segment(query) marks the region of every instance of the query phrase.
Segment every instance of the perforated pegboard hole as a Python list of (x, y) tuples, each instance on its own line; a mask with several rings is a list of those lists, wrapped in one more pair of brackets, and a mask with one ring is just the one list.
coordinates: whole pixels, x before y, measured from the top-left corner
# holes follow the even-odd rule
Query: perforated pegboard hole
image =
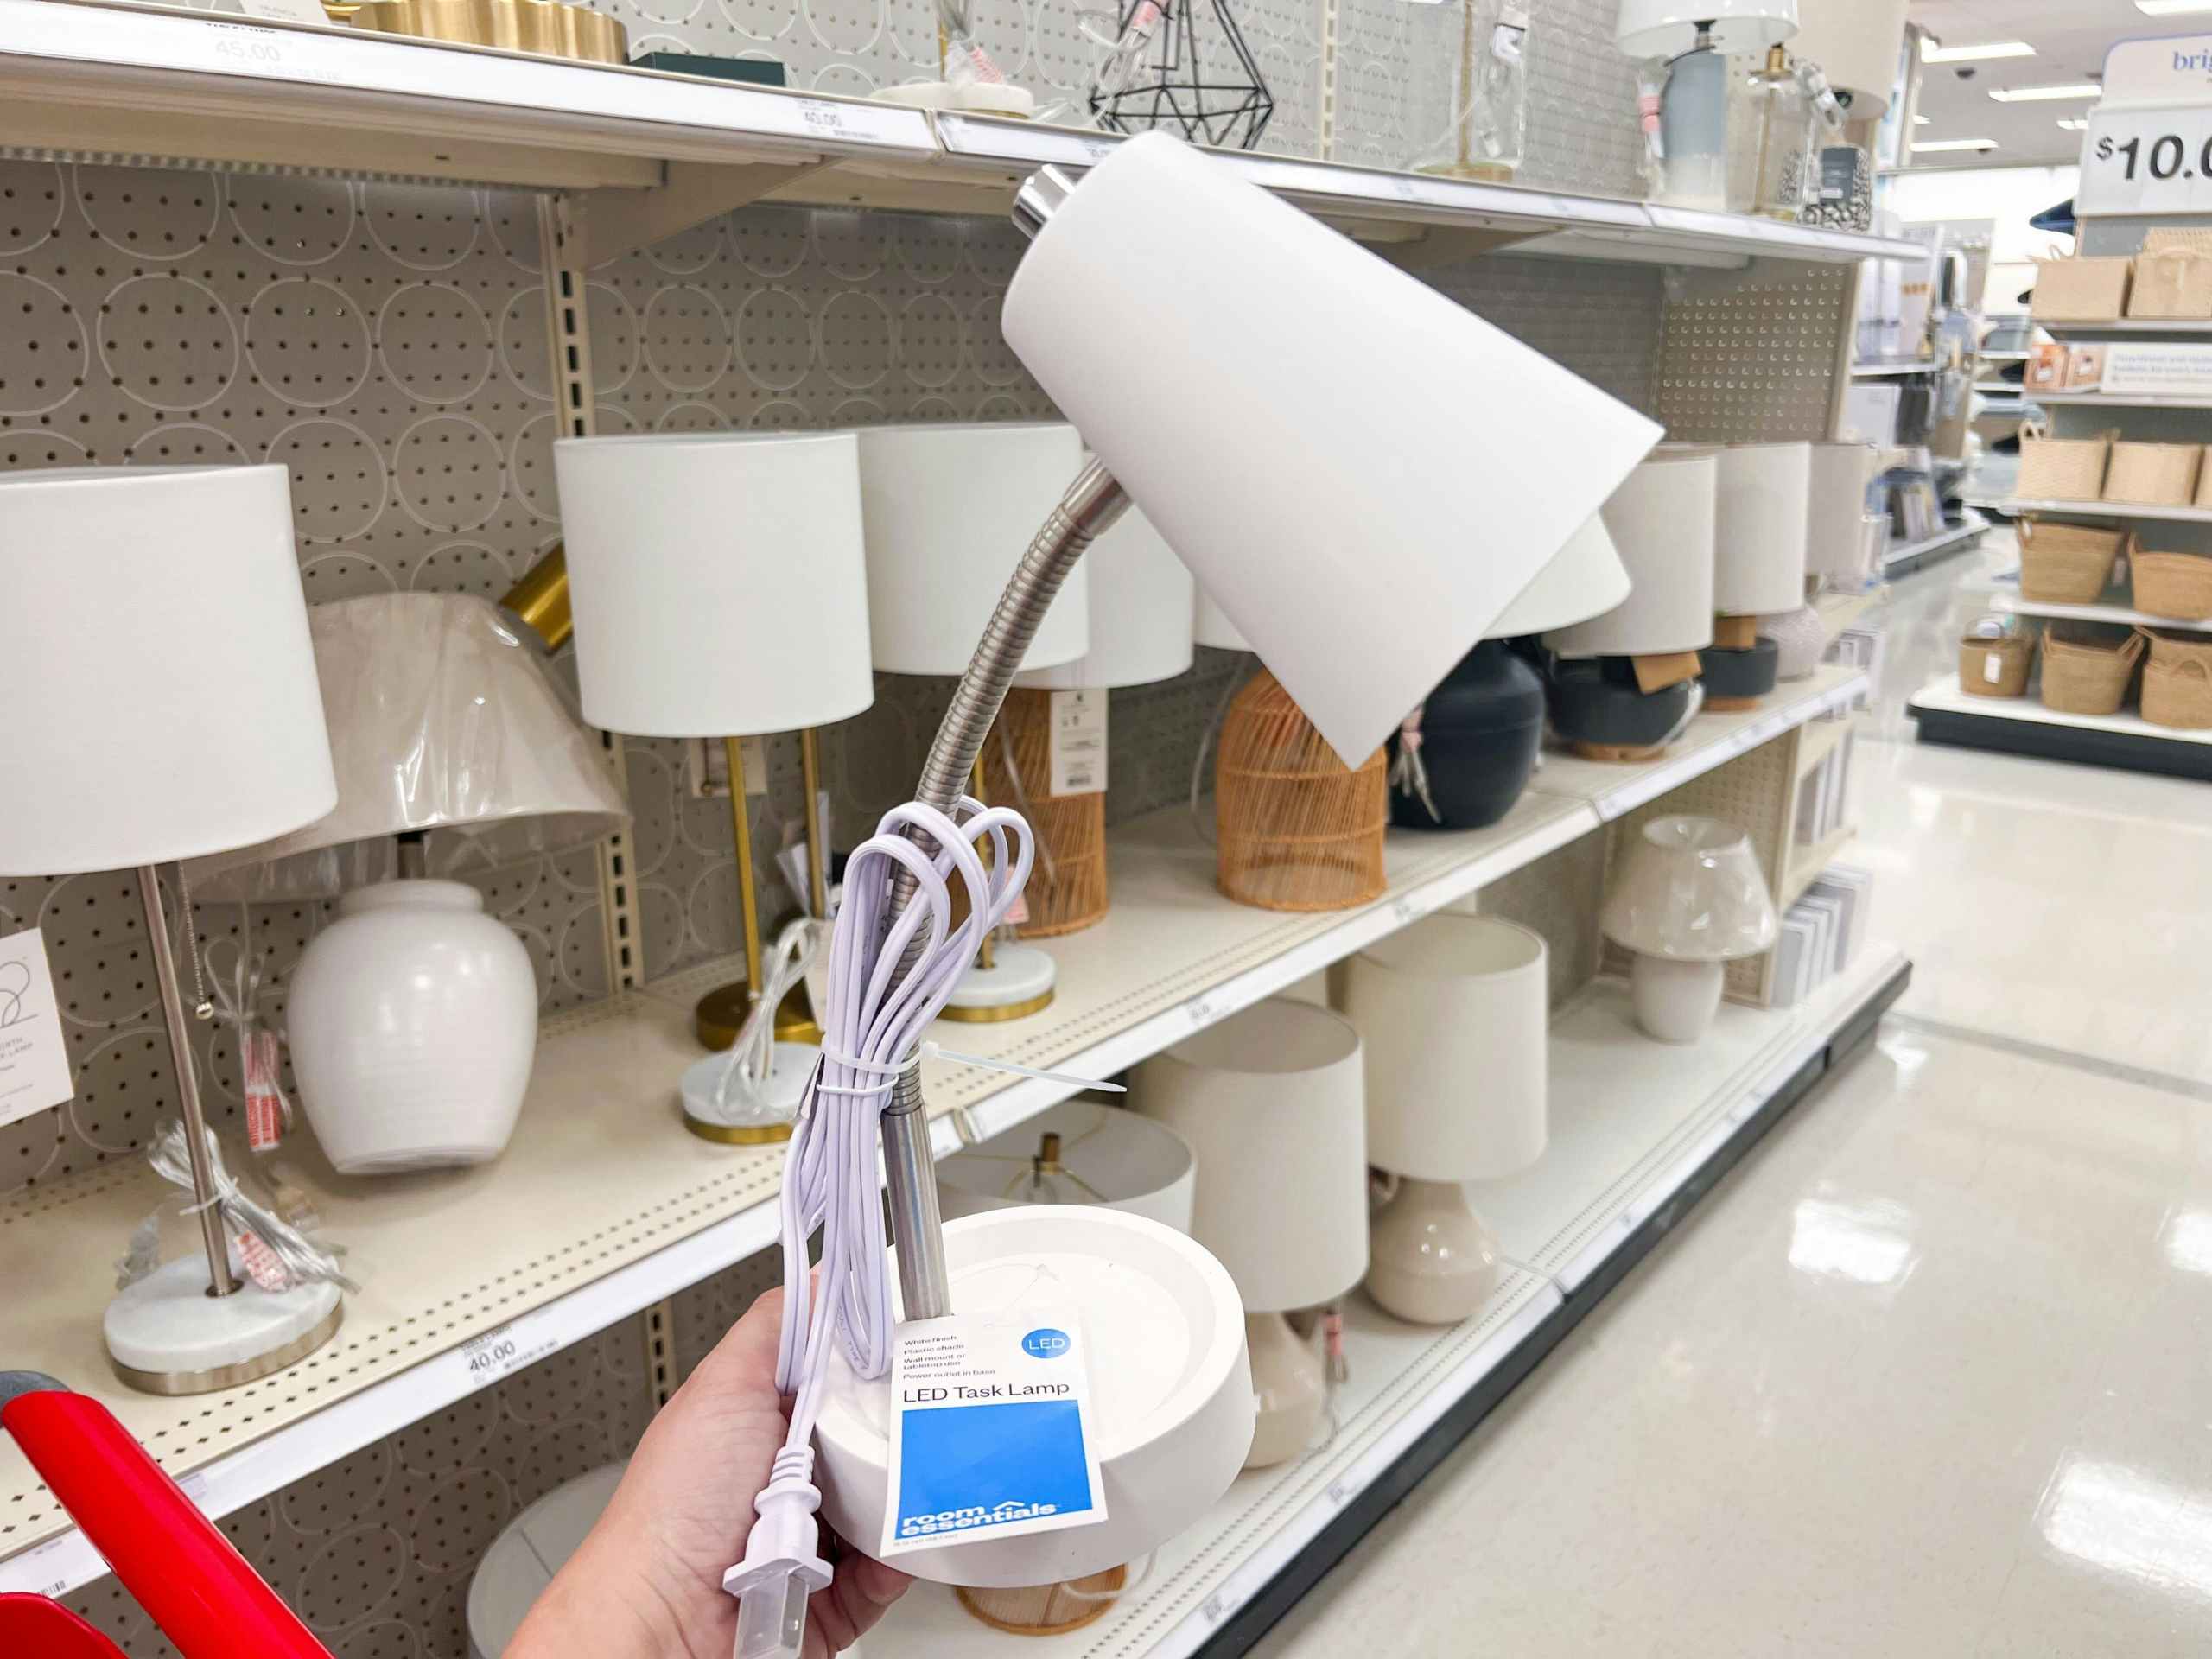
[(411, 270), (442, 272), (460, 264), (474, 249), (481, 231), (480, 192), (378, 181), (359, 186), (369, 234), (391, 258)]
[(164, 1033), (154, 1028), (124, 1033), (93, 1046), (73, 1067), (76, 1091), (67, 1109), (74, 1134), (86, 1145), (103, 1154), (123, 1154), (148, 1137), (161, 1121), (176, 1112), (175, 1080)]
[(153, 428), (135, 441), (125, 452), (125, 459), (135, 463), (156, 465), (245, 465), (250, 458), (232, 435), (214, 427), (196, 422), (177, 422)]
[(238, 333), (225, 302), (204, 283), (172, 271), (136, 276), (114, 287), (99, 307), (99, 346), (102, 362), (118, 388), (149, 407), (166, 411), (194, 410), (213, 403), (227, 391), (238, 366)]
[(504, 469), (499, 448), (488, 431), (473, 418), (448, 415), (426, 417), (407, 429), (396, 449), (394, 480), (403, 506), (419, 522), (441, 531), (473, 531), (491, 520), (505, 495)]
[(325, 265), (336, 259), (353, 239), (358, 219), (353, 187), (253, 175), (232, 175), (225, 181), (230, 219), (240, 238), (258, 252), (282, 264), (302, 267)]
[(481, 308), (459, 288), (448, 283), (420, 283), (401, 288), (388, 297), (378, 315), (376, 344), (386, 374), (409, 396), (423, 404), (452, 404), (467, 401), (482, 386), (490, 372), (493, 354), (492, 332)]
[(89, 346), (82, 321), (71, 300), (52, 283), (18, 272), (0, 273), (0, 414), (37, 415), (57, 408), (72, 398), (83, 383), (89, 360)]
[(701, 392), (714, 385), (729, 369), (732, 348), (729, 321), (721, 307), (705, 289), (690, 283), (660, 289), (645, 308), (643, 330), (646, 361), (652, 374), (664, 386), (678, 392)]
[(326, 543), (354, 538), (369, 531), (385, 505), (388, 480), (385, 463), (374, 443), (355, 425), (334, 419), (308, 418), (285, 427), (270, 444), (265, 459), (289, 467), (296, 520), (302, 541)]
[(367, 323), (344, 290), (326, 280), (294, 277), (271, 283), (251, 299), (245, 312), (245, 348), (254, 377), (271, 395), (294, 406), (323, 408), (342, 404), (359, 392), (370, 373), (372, 346)]
[(182, 260), (204, 247), (219, 223), (222, 205), (220, 180), (214, 175), (194, 171), (101, 167), (77, 168), (77, 197), (86, 220), (107, 245), (133, 257), (161, 261)]
[(30, 251), (44, 243), (60, 224), (65, 203), (61, 169), (58, 163), (0, 159), (0, 256), (13, 256)]

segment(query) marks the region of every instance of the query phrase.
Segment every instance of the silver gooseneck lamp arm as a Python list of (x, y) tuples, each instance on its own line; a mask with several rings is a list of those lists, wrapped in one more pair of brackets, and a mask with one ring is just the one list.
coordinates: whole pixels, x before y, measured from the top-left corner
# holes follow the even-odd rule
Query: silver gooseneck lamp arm
[[(932, 742), (914, 798), (950, 814), (964, 793), (978, 754), (1033, 638), (1064, 581), (1083, 554), (1129, 505), (1129, 498), (1103, 465), (1094, 460), (1084, 467), (1038, 531), (1008, 581)], [(911, 1320), (951, 1313), (933, 1159), (918, 1072), (903, 1073), (881, 1120), (892, 1234), (898, 1263), (904, 1315)], [(1049, 166), (1027, 180), (1018, 194), (1013, 215), (1016, 226), (1033, 238), (1074, 187), (1069, 176)], [(887, 929), (915, 895), (915, 880), (903, 871), (895, 880), (886, 913)], [(901, 976), (911, 970), (923, 944), (918, 934), (900, 963)]]

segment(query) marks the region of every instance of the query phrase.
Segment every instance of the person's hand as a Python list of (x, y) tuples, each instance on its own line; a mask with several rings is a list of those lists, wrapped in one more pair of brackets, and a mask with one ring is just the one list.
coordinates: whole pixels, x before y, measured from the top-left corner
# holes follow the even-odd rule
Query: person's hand
[[(742, 1557), (757, 1497), (788, 1429), (774, 1376), (783, 1295), (779, 1287), (762, 1296), (696, 1369), (645, 1434), (603, 1517), (537, 1601), (506, 1651), (505, 1659), (726, 1659), (734, 1648), (738, 1603), (721, 1588), (721, 1573)], [(805, 1659), (829, 1659), (872, 1627), (911, 1581), (906, 1575), (848, 1548), (836, 1562), (833, 1583), (810, 1600)]]

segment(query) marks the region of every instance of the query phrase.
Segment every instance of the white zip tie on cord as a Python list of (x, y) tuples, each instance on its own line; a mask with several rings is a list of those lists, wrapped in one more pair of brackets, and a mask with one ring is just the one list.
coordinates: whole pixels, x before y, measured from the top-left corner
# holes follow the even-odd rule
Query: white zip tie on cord
[(1054, 1071), (1029, 1068), (1012, 1062), (945, 1049), (934, 1040), (925, 1041), (906, 1062), (887, 1066), (823, 1050), (825, 1057), (857, 1070), (877, 1071), (883, 1074), (878, 1083), (851, 1087), (817, 1084), (816, 1092), (855, 1096), (880, 1094), (892, 1089), (900, 1074), (918, 1070), (925, 1058), (938, 1058), (981, 1069), (999, 1071), (1027, 1078), (1067, 1084), (1081, 1089), (1115, 1093), (1127, 1093), (1127, 1086)]

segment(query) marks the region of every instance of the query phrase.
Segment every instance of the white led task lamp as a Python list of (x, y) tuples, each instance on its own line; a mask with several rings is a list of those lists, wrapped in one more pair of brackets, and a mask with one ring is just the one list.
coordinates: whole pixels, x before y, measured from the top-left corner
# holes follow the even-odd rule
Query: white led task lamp
[[(1093, 1207), (999, 1211), (942, 1225), (916, 1057), (925, 1023), (944, 1002), (981, 927), (1010, 906), (1032, 851), (1015, 816), (963, 806), (961, 792), (1012, 677), (1064, 577), (1133, 498), (1341, 755), (1363, 759), (1466, 652), (1657, 441), (1659, 428), (1458, 305), (1173, 138), (1154, 133), (1128, 141), (1077, 184), (1049, 168), (1022, 187), (1014, 217), (1033, 239), (1001, 308), (1005, 337), (1096, 452), (1020, 558), (931, 747), (917, 798), (853, 856), (834, 944), (823, 1076), (794, 1138), (784, 1194), (786, 1312), (781, 1380), (795, 1405), (743, 1561), (724, 1580), (741, 1599), (737, 1659), (798, 1654), (807, 1594), (830, 1579), (816, 1551), (815, 1508), (863, 1548), (880, 1537), (888, 1458), (887, 1363), (894, 1319), (1011, 1311), (1043, 1271), (1055, 1275), (1103, 1362), (1091, 1373), (1109, 1521), (1003, 1541), (978, 1541), (899, 1555), (901, 1567), (938, 1580), (1009, 1586), (1079, 1577), (1128, 1561), (1186, 1527), (1226, 1490), (1243, 1460), (1254, 1410), (1237, 1295), (1217, 1262), (1171, 1229)], [(880, 1122), (899, 1294), (893, 1306), (875, 1179)], [(984, 901), (963, 929), (946, 931), (938, 908), (953, 878)], [(806, 1238), (819, 1225), (825, 1306), (810, 1309)], [(971, 843), (995, 835), (1007, 844), (987, 873)]]

